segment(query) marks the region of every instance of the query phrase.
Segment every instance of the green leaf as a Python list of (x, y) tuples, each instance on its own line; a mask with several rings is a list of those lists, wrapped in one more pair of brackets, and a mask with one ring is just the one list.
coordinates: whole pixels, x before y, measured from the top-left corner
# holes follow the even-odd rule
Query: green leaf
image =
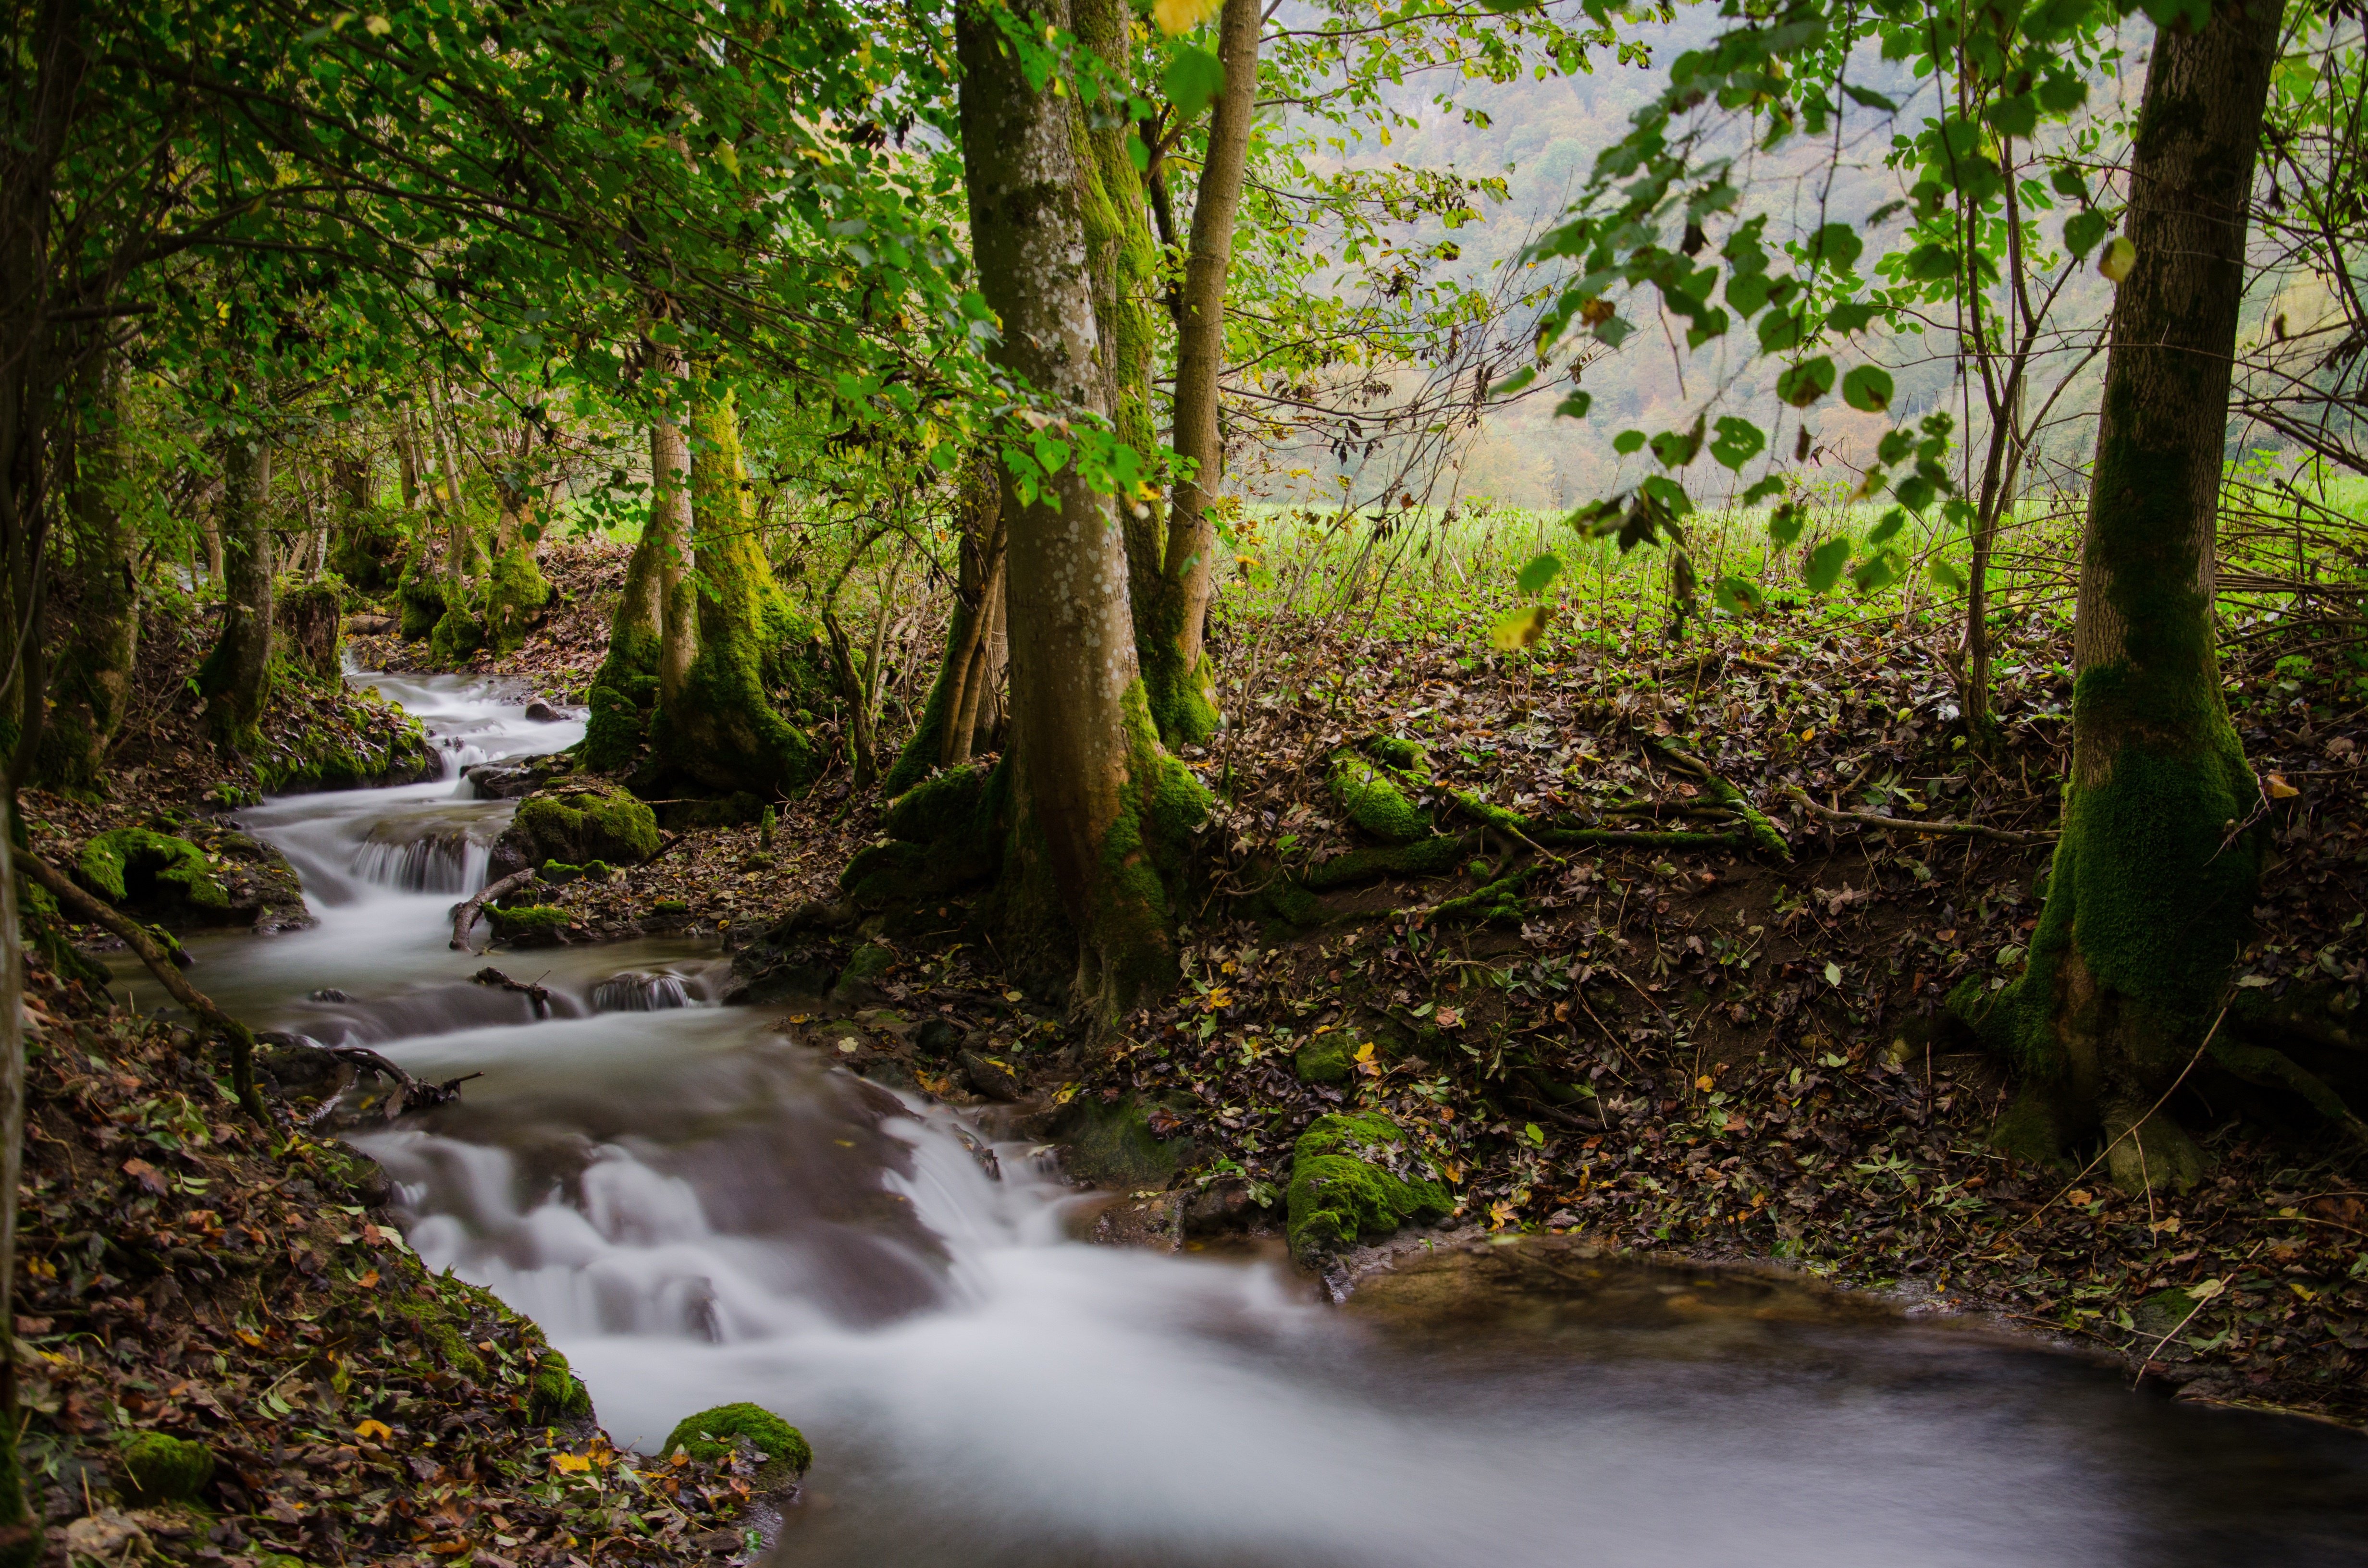
[(1853, 585), (1861, 594), (1874, 591), (1896, 580), (1899, 574), (1897, 560), (1890, 551), (1882, 551), (1863, 560), (1852, 573)]
[(1180, 121), (1189, 121), (1196, 118), (1224, 87), (1224, 70), (1215, 53), (1196, 46), (1181, 47), (1163, 75), (1163, 92), (1176, 106)]
[(1150, 156), (1148, 149), (1138, 134), (1130, 131), (1126, 139), (1126, 147), (1130, 160), (1139, 175), (1148, 172)]
[(1741, 505), (1755, 506), (1782, 494), (1784, 488), (1783, 481), (1770, 474), (1751, 486), (1741, 496)]
[(1852, 84), (1844, 83), (1841, 90), (1850, 100), (1864, 107), (1886, 113), (1896, 113), (1899, 107), (1895, 101), (1882, 94)]
[(1757, 585), (1743, 578), (1733, 576), (1723, 576), (1713, 584), (1713, 597), (1715, 605), (1731, 615), (1746, 616), (1757, 613), (1765, 608), (1765, 597)]
[(1804, 576), (1805, 585), (1812, 593), (1825, 594), (1835, 586), (1850, 554), (1850, 546), (1848, 539), (1837, 538), (1820, 544), (1812, 551)]
[(1524, 596), (1534, 596), (1540, 593), (1558, 577), (1564, 570), (1564, 564), (1556, 554), (1547, 552), (1539, 554), (1523, 567), (1516, 578), (1519, 588)]
[(1576, 390), (1556, 405), (1554, 412), (1557, 417), (1584, 418), (1591, 408), (1592, 395), (1584, 390)]
[(1648, 439), (1643, 431), (1632, 429), (1620, 433), (1612, 442), (1614, 451), (1620, 455), (1630, 455), (1641, 449)]
[(1920, 474), (1910, 474), (1897, 483), (1893, 491), (1900, 503), (1912, 511), (1921, 513), (1937, 495), (1936, 486)]
[(1894, 381), (1889, 373), (1875, 366), (1863, 365), (1854, 369), (1843, 378), (1842, 393), (1848, 405), (1864, 412), (1880, 412), (1888, 407), (1894, 392)]
[(1772, 511), (1769, 522), (1769, 532), (1775, 544), (1781, 548), (1788, 548), (1799, 539), (1806, 523), (1806, 512), (1797, 502), (1787, 502)]
[(1759, 320), (1758, 335), (1762, 354), (1778, 354), (1800, 345), (1805, 339), (1806, 330), (1801, 313), (1796, 310), (1772, 310)]
[(1894, 465), (1907, 459), (1917, 446), (1914, 432), (1903, 428), (1888, 432), (1878, 445), (1878, 460), (1884, 465)]
[(1500, 618), (1491, 628), (1490, 640), (1493, 646), (1501, 651), (1509, 652), (1534, 646), (1555, 613), (1554, 606), (1542, 604), (1519, 608)]
[(1524, 389), (1535, 380), (1537, 373), (1535, 366), (1528, 366), (1521, 369), (1502, 381), (1490, 388), (1489, 395), (1493, 397), (1508, 396)]
[(2066, 164), (2059, 164), (2051, 170), (2048, 182), (2056, 194), (2086, 203), (2089, 198), (2089, 188), (2085, 177), (2078, 168)]
[(2001, 136), (2028, 137), (2035, 131), (2039, 115), (2039, 105), (2032, 96), (2027, 93), (2005, 99), (1992, 106), (1987, 117), (1988, 122)]
[(1928, 571), (1933, 582), (1950, 592), (1962, 592), (1966, 585), (1966, 579), (1956, 566), (1945, 559), (1936, 556), (1929, 563)]
[(1836, 369), (1829, 357), (1819, 356), (1814, 358), (1788, 368), (1779, 377), (1776, 389), (1780, 397), (1793, 407), (1807, 407), (1829, 392), (1835, 384)]
[(1611, 347), (1617, 348), (1636, 330), (1634, 324), (1615, 315), (1601, 322), (1594, 328), (1592, 335)]
[(1854, 226), (1846, 223), (1836, 222), (1824, 225), (1813, 237), (1809, 253), (1817, 259), (1843, 268), (1850, 267), (1862, 252), (1863, 242)]
[(2102, 240), (2112, 228), (2112, 220), (2102, 211), (2089, 208), (2075, 214), (2065, 223), (2064, 239), (2067, 250), (2075, 259), (2084, 256)]
[(2043, 108), (2051, 114), (2065, 115), (2079, 108), (2087, 100), (2088, 85), (2076, 74), (2068, 71), (2057, 70), (2050, 73), (2038, 89), (2038, 97)]
[(1861, 329), (1873, 320), (1876, 312), (1875, 306), (1854, 301), (1834, 305), (1827, 313), (1827, 324), (1829, 329), (1844, 333), (1852, 333)]
[(1906, 523), (1907, 515), (1904, 507), (1895, 506), (1886, 512), (1873, 529), (1869, 532), (1864, 542), (1870, 548), (1884, 544), (1897, 534)]
[(1677, 469), (1690, 464), (1700, 452), (1702, 442), (1703, 424), (1699, 420), (1691, 432), (1665, 431), (1652, 437), (1650, 445), (1656, 460), (1666, 469)]
[(1755, 423), (1734, 416), (1724, 416), (1716, 422), (1714, 437), (1709, 449), (1714, 460), (1738, 473), (1743, 465), (1765, 448), (1766, 435)]

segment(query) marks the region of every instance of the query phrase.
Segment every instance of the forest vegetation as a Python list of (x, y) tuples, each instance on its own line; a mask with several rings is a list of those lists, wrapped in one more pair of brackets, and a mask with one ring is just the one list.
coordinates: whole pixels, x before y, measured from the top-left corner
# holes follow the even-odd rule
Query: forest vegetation
[[(2074, 1338), (2182, 1396), (2366, 1418), (2368, 646), (2368, 311), (2361, 300), (2368, 62), (2358, 8), (2299, 0), (1873, 1), (980, 0), (950, 7), (764, 3), (152, 6), (14, 0), (0, 177), (0, 541), (6, 975), (0, 1000), (0, 1307), (15, 1328), (0, 1364), (0, 1559), (97, 1555), (108, 1517), (167, 1554), (255, 1562), (475, 1549), (483, 1562), (688, 1561), (736, 1551), (754, 1452), (693, 1435), (681, 1469), (635, 1471), (530, 1322), (410, 1256), (370, 1165), (295, 1118), (305, 1091), (178, 963), (176, 931), (301, 924), (294, 877), (232, 821), (264, 797), (439, 777), (442, 758), (359, 671), (476, 672), (586, 717), (582, 744), (507, 776), (522, 800), (484, 907), (500, 947), (690, 931), (732, 951), (735, 994), (900, 1092), (1016, 1106), (1157, 1245), (1228, 1204), (1340, 1290), (1366, 1244), (1419, 1222), (1786, 1266)], [(89, 1492), (199, 1510), (125, 1524)], [(667, 1520), (617, 1528), (603, 1475)], [(448, 1404), (459, 1444), (401, 1451)]]

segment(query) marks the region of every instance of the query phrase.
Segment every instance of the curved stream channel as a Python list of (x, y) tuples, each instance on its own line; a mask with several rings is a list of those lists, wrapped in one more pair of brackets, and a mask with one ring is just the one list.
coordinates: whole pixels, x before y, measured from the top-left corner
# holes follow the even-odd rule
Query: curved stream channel
[(370, 677), (441, 737), (451, 778), (422, 786), (290, 798), (242, 814), (300, 869), (320, 925), (302, 934), (191, 942), (211, 994), (257, 1025), (372, 1044), (425, 1078), (482, 1071), (460, 1107), (355, 1139), (393, 1176), (420, 1255), (497, 1290), (568, 1352), (618, 1442), (653, 1444), (691, 1410), (744, 1398), (778, 1409), (807, 1432), (820, 1457), (777, 1560), (874, 1568), (1209, 1565), (1883, 1564), (2303, 1564), (2368, 1560), (2368, 1444), (2308, 1424), (2189, 1407), (2127, 1392), (2113, 1373), (1949, 1324), (1850, 1310), (1782, 1283), (1487, 1253), (1459, 1285), (1442, 1272), (1397, 1277), (1336, 1311), (1273, 1258), (1149, 1256), (1064, 1240), (1064, 1187), (1027, 1144), (1000, 1144), (996, 1177), (941, 1109), (895, 1100), (773, 1031), (773, 1012), (715, 1006), (723, 962), (712, 943), (652, 940), (495, 958), (554, 992), (553, 1017), (535, 1021), (524, 998), (466, 983), (482, 961), (447, 949), (450, 906), (476, 884), (511, 802), (467, 799), (461, 765), (572, 744), (579, 728), (539, 723), (484, 684)]

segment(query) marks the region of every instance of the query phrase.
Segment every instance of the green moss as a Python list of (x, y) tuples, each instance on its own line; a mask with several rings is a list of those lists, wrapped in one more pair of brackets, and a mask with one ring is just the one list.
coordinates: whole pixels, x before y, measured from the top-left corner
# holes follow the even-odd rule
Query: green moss
[(1194, 1145), (1185, 1138), (1163, 1139), (1152, 1131), (1146, 1107), (1130, 1095), (1107, 1103), (1095, 1096), (1081, 1096), (1062, 1108), (1048, 1128), (1049, 1136), (1066, 1149), (1064, 1164), (1071, 1176), (1098, 1187), (1122, 1191), (1166, 1187), (1193, 1158)]
[(1302, 879), (1309, 889), (1326, 890), (1387, 876), (1437, 876), (1454, 871), (1467, 846), (1464, 839), (1449, 836), (1433, 836), (1395, 847), (1351, 850), (1312, 867)]
[(464, 603), (448, 597), (442, 615), (436, 621), (429, 637), (430, 653), (437, 660), (450, 664), (464, 663), (486, 643), (485, 628), (472, 609)]
[(1344, 1032), (1337, 1031), (1304, 1041), (1293, 1054), (1293, 1070), (1304, 1082), (1323, 1085), (1339, 1085), (1354, 1081), (1356, 1070), (1349, 1037)]
[(1173, 985), (1177, 972), (1170, 932), (1173, 917), (1169, 886), (1183, 876), (1195, 829), (1207, 820), (1211, 797), (1191, 771), (1164, 750), (1150, 715), (1144, 687), (1138, 679), (1121, 699), (1128, 745), (1129, 777), (1120, 790), (1120, 810), (1102, 841), (1101, 875), (1093, 883), (1094, 909), (1089, 936), (1103, 968), (1103, 1005), (1113, 1016)]
[(597, 685), (589, 691), (586, 730), (578, 752), (587, 768), (604, 772), (620, 772), (632, 766), (639, 756), (648, 716), (642, 706), (612, 685)]
[(573, 919), (571, 912), (563, 907), (551, 905), (528, 905), (509, 907), (495, 904), (486, 910), (497, 939), (513, 940), (552, 935), (564, 928)]
[(875, 983), (888, 972), (897, 961), (897, 956), (893, 949), (876, 943), (865, 943), (856, 949), (838, 975), (837, 984), (842, 988), (851, 988), (856, 985)]
[(95, 836), (84, 846), (75, 864), (80, 881), (115, 904), (153, 898), (215, 912), (227, 911), (231, 903), (227, 890), (211, 875), (205, 852), (185, 839), (142, 828), (118, 828)]
[(531, 546), (521, 544), (499, 555), (490, 566), (484, 592), (484, 629), (486, 642), (497, 654), (512, 652), (524, 645), (530, 619), (548, 604), (553, 592), (542, 574)]
[(1420, 743), (1403, 737), (1377, 734), (1366, 738), (1362, 745), (1367, 754), (1377, 760), (1403, 772), (1428, 778), (1431, 771), (1431, 758), (1429, 749)]
[(521, 801), (503, 839), (537, 868), (553, 858), (575, 865), (596, 858), (616, 863), (638, 864), (656, 854), (661, 843), (653, 809), (620, 785), (591, 782), (531, 793)]
[(273, 795), (347, 790), (415, 781), (440, 774), (440, 766), (422, 726), (396, 710), (379, 719), (381, 740), (348, 740), (334, 731), (309, 729), (298, 739), (289, 755), (257, 763), (256, 774), (265, 790)]
[(977, 767), (965, 767), (946, 771), (912, 787), (894, 801), (886, 814), (885, 828), (893, 837), (918, 844), (930, 844), (973, 834), (979, 806), (985, 793), (986, 769)]
[(1529, 820), (1520, 813), (1497, 805), (1473, 791), (1458, 789), (1451, 789), (1446, 792), (1460, 811), (1477, 821), (1508, 833), (1526, 835), (1531, 825)]
[(415, 552), (404, 563), (397, 590), (402, 638), (414, 642), (429, 636), (445, 613), (445, 584), (432, 571), (425, 550)]
[(573, 1373), (566, 1357), (556, 1351), (546, 1351), (536, 1365), (529, 1385), (529, 1419), (539, 1426), (586, 1419), (592, 1415), (592, 1403), (587, 1389)]
[(688, 913), (689, 904), (681, 899), (667, 898), (655, 901), (653, 907), (655, 912), (664, 915), (680, 915)]
[(137, 1432), (123, 1440), (119, 1450), (129, 1497), (141, 1504), (197, 1501), (214, 1475), (215, 1458), (205, 1444), (154, 1432)]
[(1387, 1117), (1376, 1112), (1355, 1112), (1320, 1117), (1302, 1134), (1295, 1146), (1288, 1199), (1287, 1233), (1292, 1254), (1310, 1262), (1360, 1241), (1386, 1235), (1406, 1222), (1441, 1219), (1453, 1211), (1453, 1199), (1422, 1158), (1409, 1148), (1405, 1132)]
[[(804, 1474), (814, 1461), (813, 1450), (799, 1430), (770, 1412), (745, 1401), (712, 1408), (685, 1418), (669, 1434), (661, 1449), (661, 1457), (669, 1458), (681, 1451), (695, 1460), (712, 1463), (724, 1458), (737, 1447), (736, 1440), (746, 1437), (766, 1458), (765, 1472), (779, 1471), (779, 1480), (792, 1480)], [(766, 1473), (766, 1481), (779, 1484), (775, 1475)]]
[(1416, 807), (1389, 771), (1344, 748), (1334, 754), (1327, 775), (1327, 786), (1344, 815), (1360, 830), (1392, 844), (1408, 844), (1431, 835), (1429, 816)]

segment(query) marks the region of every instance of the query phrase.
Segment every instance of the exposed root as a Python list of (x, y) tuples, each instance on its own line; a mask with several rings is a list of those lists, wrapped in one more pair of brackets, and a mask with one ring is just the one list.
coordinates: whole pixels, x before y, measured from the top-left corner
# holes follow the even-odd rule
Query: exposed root
[(2341, 1127), (2356, 1142), (2368, 1146), (2368, 1127), (2328, 1085), (2282, 1051), (2271, 1047), (2228, 1039), (2214, 1040), (2210, 1053), (2217, 1063), (2243, 1080), (2258, 1085), (2282, 1087), (2298, 1094), (2328, 1120)]
[(1921, 823), (1869, 812), (1839, 812), (1821, 805), (1797, 786), (1786, 786), (1782, 791), (1820, 820), (1836, 824), (1845, 824), (1930, 836), (1976, 837), (2021, 847), (2036, 847), (2053, 844), (2060, 835), (2054, 833), (2027, 833), (2000, 829), (1975, 823)]

